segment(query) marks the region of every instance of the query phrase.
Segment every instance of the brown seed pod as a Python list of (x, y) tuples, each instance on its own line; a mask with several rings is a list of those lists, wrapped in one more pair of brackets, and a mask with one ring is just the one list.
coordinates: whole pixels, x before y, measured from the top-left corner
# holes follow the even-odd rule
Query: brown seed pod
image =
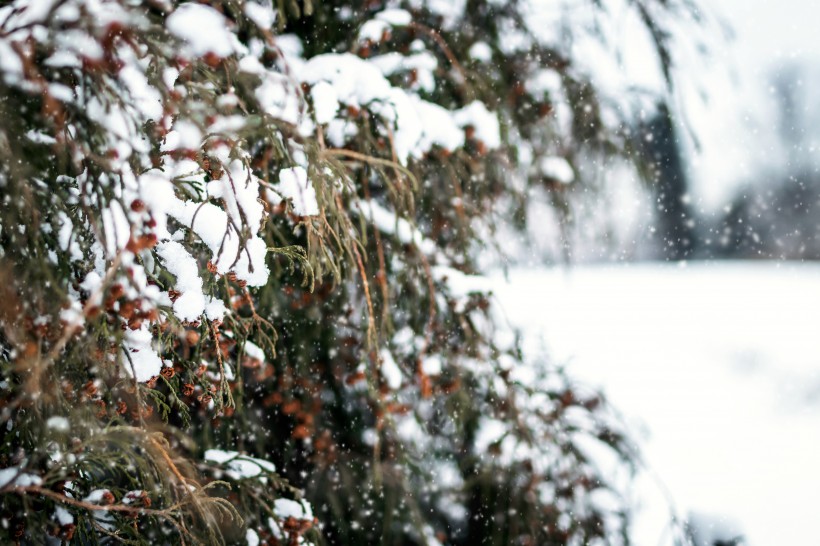
[(76, 531), (76, 526), (73, 524), (66, 524), (61, 527), (59, 535), (64, 541), (68, 542), (72, 540), (74, 535)]
[(286, 402), (282, 407), (282, 412), (287, 415), (294, 414), (301, 410), (301, 404), (299, 400), (293, 400)]
[(186, 383), (182, 385), (181, 391), (184, 397), (185, 396), (189, 396), (193, 395), (195, 389), (193, 384), (189, 383)]
[(109, 297), (104, 300), (103, 305), (103, 306), (106, 310), (107, 311), (112, 312), (114, 307), (115, 306), (117, 302), (116, 298)]
[(331, 437), (329, 431), (324, 430), (316, 437), (313, 443), (314, 448), (319, 452), (327, 450), (331, 444)]
[(124, 295), (125, 290), (122, 284), (118, 283), (113, 284), (109, 290), (109, 297), (114, 300), (118, 299)]
[(163, 367), (160, 373), (166, 380), (170, 379), (175, 376), (175, 371), (173, 367), (171, 366), (166, 366), (168, 367)]
[(137, 310), (135, 302), (131, 301), (126, 301), (121, 304), (119, 312), (120, 316), (127, 321), (133, 318)]
[(127, 324), (129, 329), (133, 330), (137, 330), (141, 328), (143, 321), (144, 320), (140, 317), (136, 317), (136, 316), (130, 319)]
[(444, 394), (450, 394), (460, 389), (460, 379), (456, 378), (449, 382), (442, 385), (441, 389)]
[(348, 385), (353, 385), (357, 383), (366, 379), (366, 374), (362, 371), (358, 371), (354, 373), (349, 375), (345, 379), (345, 383)]
[(222, 58), (214, 52), (209, 51), (201, 58), (205, 63), (212, 68), (218, 67), (222, 61)]
[(39, 347), (37, 343), (29, 342), (25, 345), (23, 353), (26, 358), (33, 358), (37, 355), (39, 351)]
[(84, 385), (83, 389), (86, 395), (90, 397), (90, 396), (94, 396), (97, 392), (97, 388), (94, 382), (93, 381), (89, 381)]
[(158, 240), (156, 234), (152, 233), (146, 233), (148, 234), (141, 235), (138, 240), (138, 246), (140, 250), (149, 248), (153, 248), (157, 244)]
[(307, 426), (301, 425), (297, 425), (293, 430), (291, 434), (292, 438), (297, 439), (305, 439), (310, 436), (310, 432)]
[(98, 419), (103, 419), (107, 416), (107, 412), (106, 403), (102, 400), (96, 400), (95, 403), (98, 407), (96, 415)]
[(400, 415), (404, 415), (410, 412), (411, 408), (410, 404), (404, 404), (391, 402), (387, 406), (387, 411), (392, 414)]
[(314, 414), (305, 412), (301, 412), (297, 415), (297, 419), (304, 425), (309, 427), (313, 425), (314, 419)]
[(281, 404), (283, 399), (281, 393), (275, 392), (266, 397), (263, 401), (263, 406), (268, 407), (275, 405)]
[(200, 333), (195, 330), (187, 330), (185, 333), (185, 342), (190, 346), (196, 345), (200, 339)]

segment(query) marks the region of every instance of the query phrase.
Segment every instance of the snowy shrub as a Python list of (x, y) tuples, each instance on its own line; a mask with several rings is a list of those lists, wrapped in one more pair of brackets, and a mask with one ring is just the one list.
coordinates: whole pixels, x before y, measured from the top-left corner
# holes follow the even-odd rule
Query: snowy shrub
[[(589, 74), (560, 45), (565, 32), (577, 30), (566, 5), (537, 37), (525, 21), (533, 7), (523, 2), (280, 2), (222, 1), (177, 3), (164, 0), (20, 0), (0, 6), (0, 497), (0, 538), (4, 543), (275, 544), (556, 544), (622, 540), (629, 509), (594, 462), (601, 448), (627, 464), (632, 452), (606, 404), (543, 363), (523, 361), (514, 335), (495, 311), (475, 258), (490, 245), (503, 250), (505, 239), (492, 236), (499, 219), (516, 218), (530, 188), (581, 185), (590, 179), (578, 170), (578, 157), (628, 154), (622, 119), (633, 114), (599, 94)], [(656, 18), (680, 6), (634, 0), (621, 6), (640, 14), (667, 63), (666, 43)]]

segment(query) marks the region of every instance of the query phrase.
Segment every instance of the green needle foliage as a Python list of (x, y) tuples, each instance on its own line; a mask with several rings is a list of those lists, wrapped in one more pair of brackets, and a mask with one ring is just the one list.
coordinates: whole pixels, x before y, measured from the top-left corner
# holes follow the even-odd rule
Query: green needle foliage
[[(478, 257), (490, 247), (503, 254), (507, 242), (492, 235), (498, 223), (523, 225), (526, 199), (533, 187), (547, 188), (560, 208), (564, 173), (536, 168), (544, 157), (567, 167), (582, 191), (592, 180), (579, 165), (610, 156), (633, 161), (628, 113), (614, 120), (591, 75), (578, 70), (562, 43), (544, 43), (527, 25), (525, 3), (471, 0), (443, 9), (440, 2), (243, 1), (17, 0), (0, 8), (0, 542), (24, 544), (559, 544), (625, 542), (630, 507), (592, 459), (590, 443), (630, 465), (635, 455), (612, 412), (598, 395), (578, 387), (558, 369), (524, 356), (493, 304), (487, 281), (478, 276)], [(629, 0), (653, 36), (666, 77), (671, 57), (663, 20), (694, 8), (668, 0)], [(606, 18), (606, 5), (590, 1), (579, 8)], [(555, 85), (530, 87), (540, 76)]]

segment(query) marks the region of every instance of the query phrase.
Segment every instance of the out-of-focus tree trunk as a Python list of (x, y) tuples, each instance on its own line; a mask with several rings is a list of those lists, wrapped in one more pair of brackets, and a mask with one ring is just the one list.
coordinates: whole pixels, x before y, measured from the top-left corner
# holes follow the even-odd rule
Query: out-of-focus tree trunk
[(684, 167), (673, 118), (666, 104), (661, 104), (656, 115), (650, 120), (646, 128), (644, 149), (649, 167), (653, 191), (655, 195), (657, 218), (657, 228), (661, 243), (660, 254), (666, 260), (681, 260), (692, 256), (696, 248), (695, 225), (695, 216), (689, 205), (688, 183)]

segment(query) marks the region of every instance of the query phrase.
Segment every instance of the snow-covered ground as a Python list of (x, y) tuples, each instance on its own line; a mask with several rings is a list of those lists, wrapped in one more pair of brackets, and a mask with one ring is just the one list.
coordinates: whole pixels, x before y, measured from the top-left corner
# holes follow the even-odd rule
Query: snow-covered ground
[[(722, 525), (741, 530), (750, 545), (807, 544), (817, 540), (816, 520), (820, 497), (820, 264), (722, 262), (675, 265), (588, 266), (569, 269), (522, 269), (510, 271), (508, 283), (499, 278), (496, 293), (510, 321), (525, 332), (525, 347), (534, 352), (546, 347), (555, 362), (565, 363), (572, 376), (603, 389), (611, 402), (624, 413), (634, 431), (645, 437), (642, 448), (649, 466), (673, 496), (678, 514), (704, 513), (723, 521)], [(668, 511), (656, 479), (645, 475), (638, 483), (645, 507), (635, 522), (635, 538), (638, 546), (662, 544)]]

